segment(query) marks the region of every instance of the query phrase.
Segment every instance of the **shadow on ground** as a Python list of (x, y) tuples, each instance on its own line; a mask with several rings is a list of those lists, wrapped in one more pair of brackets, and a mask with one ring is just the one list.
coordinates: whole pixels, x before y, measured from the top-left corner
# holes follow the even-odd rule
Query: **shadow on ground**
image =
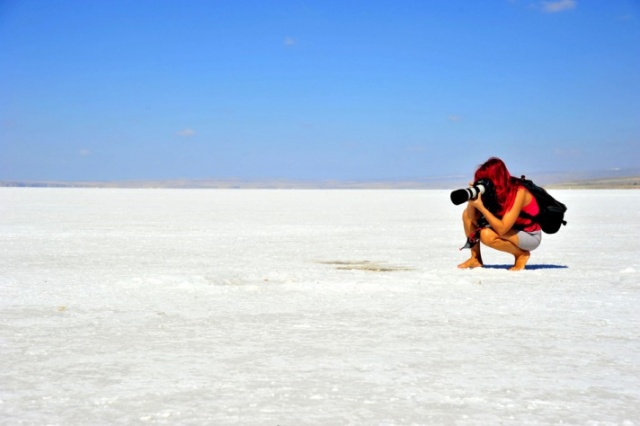
[[(527, 264), (524, 270), (533, 270), (556, 269), (566, 269), (569, 267), (565, 265), (547, 264)], [(507, 269), (507, 270), (513, 266), (513, 264), (500, 264), (496, 265), (484, 265), (484, 268), (491, 269)]]

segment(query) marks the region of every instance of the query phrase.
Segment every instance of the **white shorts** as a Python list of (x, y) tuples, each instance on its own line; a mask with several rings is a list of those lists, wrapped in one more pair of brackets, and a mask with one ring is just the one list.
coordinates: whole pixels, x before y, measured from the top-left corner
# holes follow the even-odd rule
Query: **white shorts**
[(539, 246), (541, 242), (542, 232), (540, 231), (528, 232), (524, 231), (520, 231), (517, 233), (518, 239), (518, 247), (523, 250), (530, 251), (535, 250)]

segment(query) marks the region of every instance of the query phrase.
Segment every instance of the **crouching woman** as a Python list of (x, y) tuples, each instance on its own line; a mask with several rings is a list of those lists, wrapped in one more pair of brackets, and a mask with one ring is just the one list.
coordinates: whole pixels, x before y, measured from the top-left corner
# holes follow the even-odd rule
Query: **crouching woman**
[(468, 246), (471, 250), (471, 255), (469, 259), (457, 266), (461, 268), (483, 267), (480, 245), (477, 241), (488, 247), (514, 255), (514, 265), (509, 270), (523, 270), (530, 257), (530, 252), (538, 247), (541, 241), (541, 230), (540, 225), (520, 216), (521, 212), (534, 216), (538, 214), (539, 210), (538, 204), (530, 192), (513, 179), (503, 161), (495, 157), (489, 159), (476, 170), (474, 177), (475, 182), (482, 179), (489, 180), (493, 185), (492, 197), (488, 199), (485, 194), (469, 201), (462, 218), (465, 233), (468, 237)]

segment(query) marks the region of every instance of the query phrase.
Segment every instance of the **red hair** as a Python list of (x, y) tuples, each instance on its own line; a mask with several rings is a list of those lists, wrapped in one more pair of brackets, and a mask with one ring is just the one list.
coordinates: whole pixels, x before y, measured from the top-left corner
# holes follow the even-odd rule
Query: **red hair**
[(499, 206), (499, 211), (494, 213), (501, 217), (510, 209), (514, 202), (517, 194), (518, 185), (514, 183), (512, 178), (504, 162), (500, 159), (496, 157), (492, 157), (476, 169), (474, 177), (474, 181), (481, 179), (487, 179), (491, 181), (495, 189), (496, 199)]

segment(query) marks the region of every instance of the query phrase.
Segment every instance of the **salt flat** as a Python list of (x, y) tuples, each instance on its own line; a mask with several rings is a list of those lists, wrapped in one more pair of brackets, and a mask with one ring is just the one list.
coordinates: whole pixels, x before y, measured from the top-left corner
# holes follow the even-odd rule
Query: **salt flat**
[(567, 424), (634, 425), (640, 417), (640, 190), (558, 190), (551, 192), (568, 205), (568, 225), (555, 235), (546, 235), (524, 272), (507, 272), (512, 259), (501, 253), (485, 251), (486, 269), (457, 270), (467, 253), (457, 250), (465, 242), (460, 223), (461, 207), (450, 204), (448, 190), (183, 190), (0, 188), (0, 424), (235, 424), (250, 425)]

